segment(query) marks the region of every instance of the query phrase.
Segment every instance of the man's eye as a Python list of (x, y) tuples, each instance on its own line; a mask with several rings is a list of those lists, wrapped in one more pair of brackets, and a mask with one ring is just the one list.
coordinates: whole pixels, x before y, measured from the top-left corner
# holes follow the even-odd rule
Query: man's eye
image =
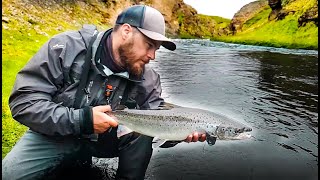
[(149, 49), (153, 48), (153, 44), (149, 43), (147, 43)]

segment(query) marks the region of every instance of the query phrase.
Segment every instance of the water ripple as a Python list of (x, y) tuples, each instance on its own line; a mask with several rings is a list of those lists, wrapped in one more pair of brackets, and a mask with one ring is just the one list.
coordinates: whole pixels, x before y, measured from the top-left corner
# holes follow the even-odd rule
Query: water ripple
[[(249, 167), (237, 173), (246, 173), (246, 177), (250, 177), (252, 167), (257, 171), (263, 171), (272, 169), (272, 173), (278, 173), (287, 177), (295, 168), (307, 173), (313, 177), (316, 173), (318, 150), (318, 52), (310, 50), (298, 50), (233, 44), (200, 40), (174, 40), (177, 44), (177, 49), (172, 52), (160, 47), (156, 59), (149, 64), (162, 76), (161, 82), (163, 89), (162, 95), (166, 101), (183, 106), (202, 108), (215, 111), (221, 114), (228, 115), (248, 124), (254, 129), (253, 140), (248, 142), (235, 143), (233, 147), (230, 143), (218, 143), (214, 147), (207, 150), (212, 156), (201, 159), (197, 156), (199, 149), (203, 149), (203, 145), (195, 146), (195, 150), (188, 153), (180, 153), (186, 151), (180, 146), (174, 147), (173, 157), (158, 153), (154, 167), (161, 172), (184, 172), (189, 169), (178, 165), (188, 159), (197, 159), (196, 165), (203, 167), (203, 171), (196, 168), (188, 174), (188, 177), (198, 177), (208, 175), (210, 171), (215, 175), (209, 177), (224, 177), (218, 172), (225, 172), (226, 167), (232, 164), (236, 167)], [(164, 171), (164, 169), (172, 167), (175, 171)], [(156, 174), (160, 177), (170, 177)], [(288, 167), (288, 171), (281, 168)], [(206, 172), (200, 176), (199, 172)], [(237, 156), (242, 153), (241, 158)], [(174, 158), (174, 162), (169, 161)]]

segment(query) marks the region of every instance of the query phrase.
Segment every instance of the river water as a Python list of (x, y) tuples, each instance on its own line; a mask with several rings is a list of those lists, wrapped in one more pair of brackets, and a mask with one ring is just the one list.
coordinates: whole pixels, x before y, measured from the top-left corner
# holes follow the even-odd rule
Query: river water
[[(155, 61), (151, 61), (150, 65), (160, 74), (163, 91), (162, 96), (166, 101), (181, 106), (199, 108), (209, 110), (230, 117), (253, 128), (251, 139), (239, 141), (217, 141), (215, 145), (210, 146), (205, 142), (182, 143), (170, 148), (155, 148), (146, 173), (145, 179), (150, 180), (266, 180), (314, 180), (318, 178), (318, 51), (306, 50), (295, 50), (224, 43), (205, 40), (175, 40), (178, 48), (172, 52), (161, 47), (157, 52)], [(95, 165), (108, 175), (102, 179), (108, 179), (113, 177), (117, 168), (117, 158), (107, 159), (101, 159), (93, 158)]]
[(159, 148), (154, 150), (146, 175), (146, 179), (166, 179), (213, 179), (217, 180), (238, 179), (273, 179), (302, 179), (306, 180), (317, 179), (318, 175), (318, 52), (310, 50), (294, 50), (223, 43), (204, 40), (176, 40), (177, 48), (173, 53), (161, 47), (156, 55), (156, 60), (149, 63), (161, 75), (163, 88), (162, 97), (168, 102), (187, 107), (192, 107), (210, 110), (228, 116), (246, 124), (253, 128), (253, 138), (242, 141), (217, 141), (215, 145), (209, 146), (206, 142), (188, 143), (181, 143), (171, 148)]

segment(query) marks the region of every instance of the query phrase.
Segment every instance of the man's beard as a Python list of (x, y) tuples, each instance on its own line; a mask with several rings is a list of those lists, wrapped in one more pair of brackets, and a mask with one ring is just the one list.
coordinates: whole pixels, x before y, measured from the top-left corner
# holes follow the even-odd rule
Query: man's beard
[(120, 58), (121, 65), (122, 64), (123, 64), (130, 74), (140, 77), (142, 75), (143, 71), (144, 68), (140, 66), (137, 66), (136, 62), (140, 60), (139, 59), (135, 59), (134, 52), (133, 50), (132, 52), (134, 41), (133, 43), (133, 40), (125, 44), (121, 45), (120, 46), (118, 50)]

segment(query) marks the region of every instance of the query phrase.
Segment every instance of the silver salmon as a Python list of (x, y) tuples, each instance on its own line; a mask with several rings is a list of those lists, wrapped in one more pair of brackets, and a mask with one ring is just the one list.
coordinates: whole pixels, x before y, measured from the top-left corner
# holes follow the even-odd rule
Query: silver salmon
[(142, 134), (164, 140), (164, 142), (168, 140), (175, 141), (182, 141), (186, 139), (188, 135), (190, 135), (195, 132), (206, 134), (206, 139), (209, 145), (213, 145), (217, 139), (224, 140), (238, 140), (250, 138), (250, 134), (251, 128), (243, 124), (225, 116), (209, 111), (201, 109), (181, 107), (174, 107), (174, 108), (163, 110), (142, 110), (130, 109), (118, 110), (113, 113), (119, 124), (118, 131), (118, 137), (133, 131)]

